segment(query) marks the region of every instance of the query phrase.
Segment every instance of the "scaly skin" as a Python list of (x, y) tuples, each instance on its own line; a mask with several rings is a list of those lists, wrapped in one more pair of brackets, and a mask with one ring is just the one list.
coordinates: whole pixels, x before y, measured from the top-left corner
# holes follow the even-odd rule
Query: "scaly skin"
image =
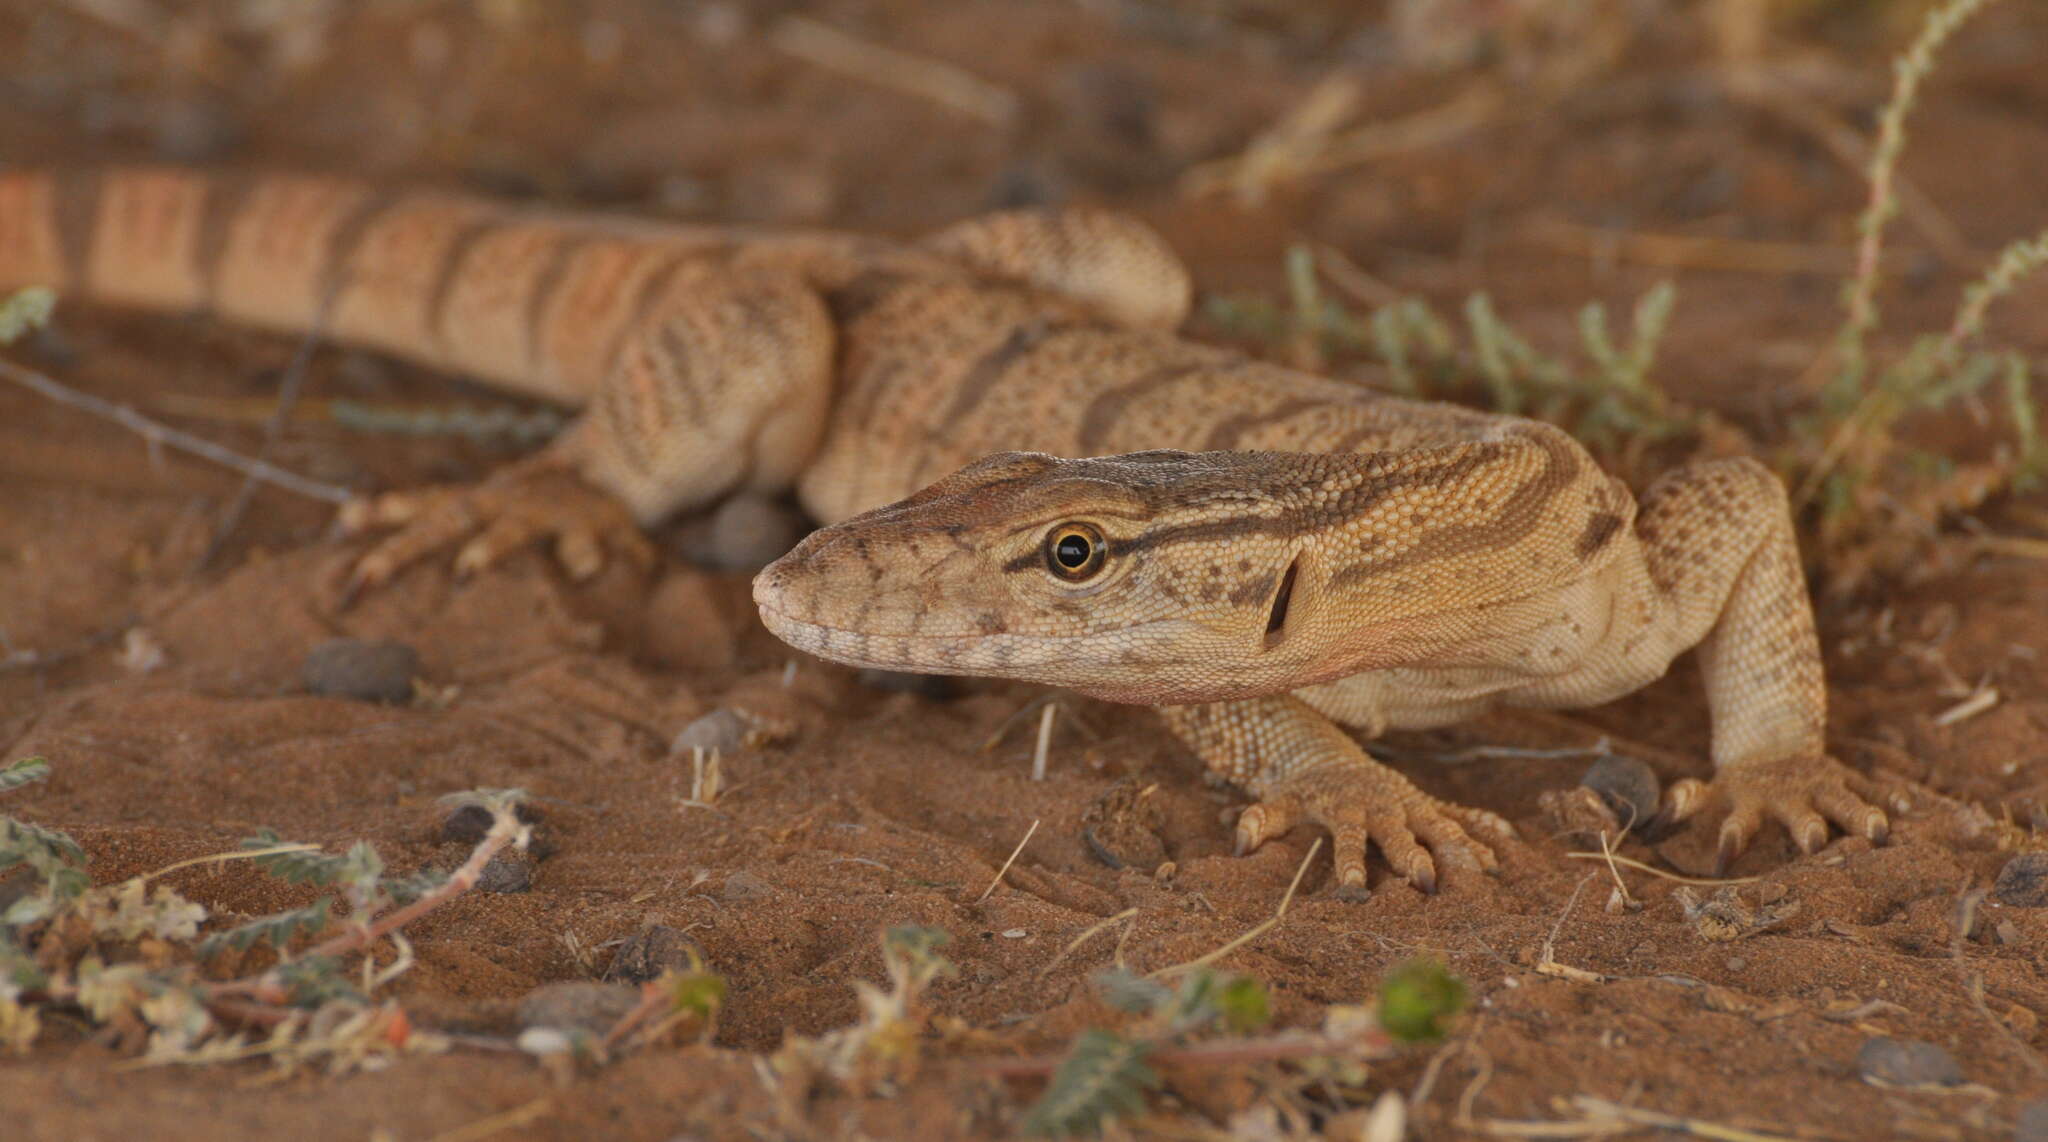
[[(1837, 826), (1882, 838), (1876, 788), (1824, 756), (1819, 656), (1780, 488), (1759, 466), (1733, 461), (1682, 468), (1634, 501), (1561, 432), (1529, 422), (1389, 397), (1172, 338), (1190, 296), (1186, 271), (1140, 224), (1098, 211), (1019, 212), (972, 219), (918, 241), (680, 226), (526, 211), (450, 194), (397, 194), (340, 179), (135, 169), (0, 175), (0, 287), (48, 283), (73, 296), (323, 334), (587, 410), (554, 445), (479, 485), (388, 493), (343, 510), (352, 530), (396, 529), (354, 564), (357, 585), (374, 584), (453, 544), (459, 570), (475, 571), (530, 543), (549, 542), (572, 575), (591, 574), (611, 552), (647, 559), (636, 525), (731, 494), (794, 489), (813, 516), (833, 524), (757, 580), (764, 617), (787, 640), (828, 657), (900, 668), (1035, 678), (1114, 698), (1165, 703), (1165, 722), (1213, 768), (1259, 798), (1237, 827), (1243, 849), (1307, 820), (1334, 831), (1340, 892), (1362, 894), (1369, 841), (1410, 881), (1432, 888), (1440, 869), (1489, 865), (1503, 823), (1426, 797), (1338, 730), (1439, 725), (1499, 704), (1581, 706), (1627, 693), (1693, 644), (1702, 649), (1714, 722), (1714, 787), (1678, 783), (1665, 811), (1683, 819), (1719, 794), (1733, 806), (1721, 839), (1731, 857), (1772, 817), (1812, 850)], [(1108, 537), (1104, 568), (1087, 583), (1061, 581), (1044, 564), (1046, 530), (1079, 519)], [(865, 513), (994, 452), (896, 507)], [(1065, 463), (1045, 457), (1177, 450)]]

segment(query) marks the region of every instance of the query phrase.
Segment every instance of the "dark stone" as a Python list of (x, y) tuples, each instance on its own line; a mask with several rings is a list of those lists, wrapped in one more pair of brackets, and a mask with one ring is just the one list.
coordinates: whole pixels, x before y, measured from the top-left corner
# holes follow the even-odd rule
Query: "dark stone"
[(525, 893), (531, 890), (532, 859), (525, 854), (507, 850), (496, 855), (485, 864), (478, 877), (476, 889), (481, 892), (499, 894)]
[(2048, 907), (2048, 851), (2035, 851), (2017, 854), (2001, 869), (1993, 885), (1992, 897), (2006, 906), (2034, 908)]
[(1618, 755), (1603, 757), (1593, 763), (1582, 777), (1580, 784), (1598, 794), (1624, 829), (1639, 829), (1650, 821), (1658, 811), (1661, 797), (1661, 783), (1655, 771), (1641, 760)]
[(726, 500), (712, 512), (704, 536), (702, 555), (704, 565), (721, 570), (756, 572), (787, 553), (811, 530), (807, 520), (796, 508), (777, 500), (742, 493)]
[(864, 686), (885, 692), (914, 694), (937, 700), (946, 700), (957, 696), (959, 692), (957, 680), (948, 676), (915, 673), (863, 667), (857, 674), (857, 680)]
[(305, 660), (301, 673), (306, 688), (315, 695), (351, 698), (362, 701), (401, 704), (412, 700), (414, 680), (420, 673), (419, 653), (406, 644), (388, 641), (375, 642), (342, 637), (314, 647)]
[(2048, 1099), (2039, 1099), (2027, 1104), (2020, 1109), (2015, 1122), (2014, 1142), (2048, 1142)]
[[(438, 838), (441, 843), (474, 846), (482, 842), (492, 825), (493, 817), (489, 810), (479, 805), (467, 804), (453, 809), (443, 820)], [(557, 851), (553, 830), (545, 823), (541, 811), (531, 804), (521, 803), (514, 808), (515, 817), (529, 828), (529, 837), (525, 855), (534, 861), (545, 861)]]
[(601, 1037), (636, 1007), (640, 998), (637, 989), (617, 984), (583, 981), (573, 981), (546, 985), (529, 993), (519, 1004), (518, 1018), (521, 1029), (548, 1028), (566, 1032), (582, 1031)]
[(1955, 1086), (1965, 1082), (1961, 1066), (1951, 1053), (1938, 1045), (1925, 1041), (1878, 1036), (1866, 1041), (1858, 1052), (1857, 1068), (1863, 1079), (1892, 1086), (1911, 1087), (1932, 1085)]
[(701, 947), (681, 930), (665, 925), (655, 924), (640, 929), (617, 949), (604, 975), (607, 982), (640, 984), (657, 978), (667, 971), (686, 972), (699, 968), (704, 961)]

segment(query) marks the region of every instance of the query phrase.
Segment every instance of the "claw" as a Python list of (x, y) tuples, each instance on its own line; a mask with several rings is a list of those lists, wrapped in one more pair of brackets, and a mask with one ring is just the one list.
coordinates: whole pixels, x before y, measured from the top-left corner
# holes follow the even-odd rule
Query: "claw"
[(536, 542), (550, 542), (557, 559), (571, 578), (582, 582), (602, 570), (609, 545), (637, 568), (648, 570), (658, 561), (622, 504), (576, 475), (558, 455), (544, 454), (473, 486), (432, 488), (359, 499), (345, 503), (336, 515), (336, 529), (350, 535), (388, 528), (397, 529), (357, 562), (344, 605), (367, 587), (382, 584), (408, 566), (459, 542), (460, 547), (451, 565), (457, 578), (466, 578), (500, 563), (507, 555)]
[(1409, 872), (1408, 879), (1417, 889), (1426, 895), (1435, 895), (1438, 891), (1438, 884), (1436, 872), (1433, 866), (1425, 865)]
[(1393, 872), (1427, 895), (1438, 892), (1444, 874), (1498, 866), (1489, 843), (1478, 837), (1512, 837), (1512, 827), (1492, 814), (1443, 803), (1427, 796), (1397, 773), (1363, 757), (1356, 763), (1323, 764), (1278, 782), (1237, 819), (1235, 848), (1240, 856), (1303, 820), (1328, 829), (1333, 845), (1334, 894), (1342, 900), (1368, 899), (1366, 859), (1369, 845), (1377, 847)]
[(1725, 875), (1734, 862), (1748, 846), (1749, 838), (1743, 835), (1740, 830), (1724, 826), (1720, 835), (1713, 870), (1716, 877)]
[(1828, 839), (1828, 828), (1826, 822), (1817, 815), (1807, 814), (1793, 831), (1796, 845), (1808, 856), (1820, 851), (1826, 844)]
[(1889, 837), (1889, 818), (1874, 802), (1900, 803), (1904, 795), (1888, 783), (1872, 780), (1828, 757), (1813, 755), (1725, 765), (1715, 778), (1710, 791), (1733, 805), (1720, 834), (1717, 870), (1723, 871), (1748, 845), (1767, 818), (1784, 824), (1794, 844), (1809, 856), (1825, 847), (1832, 827), (1882, 843)]

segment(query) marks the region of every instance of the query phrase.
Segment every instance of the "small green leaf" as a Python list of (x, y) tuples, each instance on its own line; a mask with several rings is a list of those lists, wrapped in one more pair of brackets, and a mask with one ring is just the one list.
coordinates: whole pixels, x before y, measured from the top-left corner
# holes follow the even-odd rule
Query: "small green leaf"
[(709, 1019), (721, 1008), (727, 994), (728, 986), (722, 977), (707, 971), (664, 972), (660, 980), (667, 992), (672, 1012), (693, 1014), (701, 1019)]
[(331, 899), (323, 898), (306, 907), (273, 915), (263, 916), (232, 928), (209, 934), (199, 945), (199, 954), (210, 957), (223, 949), (244, 951), (265, 940), (282, 953), (296, 936), (316, 934), (325, 929), (330, 920)]
[(14, 762), (0, 769), (0, 792), (4, 792), (46, 779), (50, 773), (50, 767), (47, 761), (40, 757), (27, 757)]
[(1101, 1028), (1083, 1031), (1052, 1077), (1044, 1094), (1026, 1114), (1022, 1126), (1027, 1133), (1044, 1136), (1097, 1135), (1105, 1121), (1143, 1108), (1145, 1091), (1158, 1087), (1160, 1078), (1144, 1063), (1152, 1045), (1128, 1040)]
[[(274, 854), (253, 858), (253, 864), (288, 883), (324, 886), (334, 883), (342, 874), (347, 858), (316, 851), (300, 851)], [(287, 844), (275, 831), (266, 828), (240, 842), (242, 850), (257, 850), (277, 847)]]
[(379, 885), (380, 889), (394, 904), (401, 905), (409, 904), (445, 885), (448, 878), (446, 873), (436, 869), (426, 868), (407, 876), (384, 878)]
[(344, 999), (361, 1002), (364, 998), (341, 971), (340, 961), (334, 957), (320, 956), (283, 963), (276, 969), (285, 986), (289, 1002), (296, 1007), (317, 1007), (331, 1000)]
[(1164, 1007), (1174, 999), (1173, 990), (1158, 982), (1120, 968), (1110, 968), (1097, 973), (1093, 981), (1105, 1002), (1120, 1010), (1137, 1014), (1149, 1014)]
[(1424, 958), (1409, 961), (1390, 970), (1382, 979), (1379, 996), (1379, 1018), (1383, 1027), (1397, 1039), (1413, 1042), (1435, 1040), (1443, 1035), (1445, 1021), (1462, 1009), (1466, 1000), (1466, 988), (1463, 982), (1437, 961)]
[(12, 343), (31, 330), (45, 327), (53, 313), (57, 295), (47, 287), (36, 286), (19, 290), (0, 302), (0, 345)]
[(1257, 1030), (1269, 1022), (1271, 1015), (1270, 995), (1262, 981), (1246, 976), (1233, 976), (1226, 980), (1215, 994), (1214, 1004), (1226, 1029), (1234, 1033), (1242, 1034)]

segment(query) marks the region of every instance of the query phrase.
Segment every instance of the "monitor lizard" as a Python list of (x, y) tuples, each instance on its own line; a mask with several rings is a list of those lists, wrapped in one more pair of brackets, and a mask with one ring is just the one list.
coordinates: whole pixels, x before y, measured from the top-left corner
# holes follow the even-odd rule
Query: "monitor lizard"
[(1714, 781), (1674, 783), (1662, 814), (1679, 822), (1718, 798), (1731, 808), (1718, 837), (1725, 862), (1775, 818), (1810, 853), (1839, 828), (1882, 841), (1898, 794), (1826, 755), (1821, 659), (1782, 487), (1760, 464), (1739, 458), (1686, 465), (1634, 498), (1565, 433), (1543, 423), (1386, 395), (1174, 337), (1191, 299), (1188, 273), (1161, 238), (1133, 219), (1094, 209), (996, 212), (906, 242), (839, 233), (680, 225), (526, 209), (453, 193), (399, 192), (344, 178), (126, 168), (0, 174), (0, 286), (47, 284), (73, 296), (163, 311), (204, 311), (267, 329), (320, 333), (585, 410), (553, 444), (479, 483), (366, 496), (342, 509), (345, 530), (388, 533), (353, 564), (351, 588), (373, 585), (452, 545), (463, 573), (545, 541), (572, 576), (592, 575), (610, 554), (649, 559), (638, 526), (736, 493), (793, 490), (825, 528), (756, 579), (763, 620), (790, 644), (845, 663), (1045, 680), (1111, 699), (1159, 703), (1165, 722), (1208, 766), (1257, 798), (1236, 825), (1240, 852), (1307, 821), (1332, 831), (1338, 893), (1364, 895), (1369, 842), (1405, 880), (1432, 890), (1444, 869), (1487, 867), (1512, 831), (1497, 815), (1428, 797), (1344, 732), (1441, 725), (1498, 705), (1582, 706), (1618, 697), (1659, 676), (1680, 651), (1700, 647), (1711, 717)]

